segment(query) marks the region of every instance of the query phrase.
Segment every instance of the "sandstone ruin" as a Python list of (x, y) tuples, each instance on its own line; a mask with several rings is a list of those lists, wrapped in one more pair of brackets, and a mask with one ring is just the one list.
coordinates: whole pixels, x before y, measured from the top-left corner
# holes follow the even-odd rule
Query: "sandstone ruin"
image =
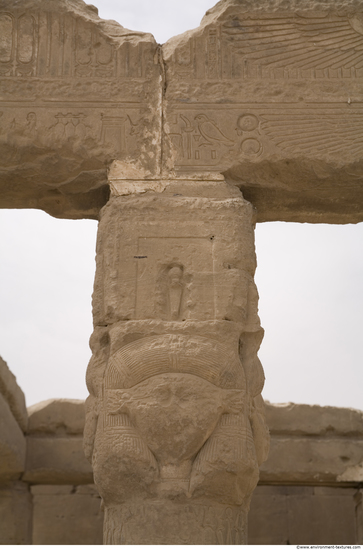
[[(260, 468), (260, 481), (253, 494), (248, 519), (248, 544), (359, 544), (363, 542), (362, 484), (363, 476), (363, 412), (355, 410), (292, 404), (274, 405), (266, 403), (266, 418), (271, 434), (271, 447), (268, 459)], [(85, 420), (85, 401), (60, 399), (44, 401), (24, 410), (24, 396), (4, 362), (0, 358), (0, 544), (102, 544), (104, 512), (99, 494), (94, 484), (92, 468), (82, 452), (82, 436)], [(203, 525), (210, 537), (214, 534), (218, 543), (235, 543), (236, 532), (231, 517), (231, 512), (227, 511), (227, 523), (221, 515), (216, 519), (216, 523)], [(145, 514), (145, 503), (138, 508), (138, 514)]]
[[(90, 340), (93, 355), (86, 374), (90, 396), (87, 400), (84, 445), (105, 510), (104, 537), (105, 544), (247, 544), (247, 514), (262, 464), (268, 459), (269, 437), (261, 394), (265, 378), (257, 354), (263, 335), (257, 311), (258, 296), (255, 281), (254, 223), (272, 220), (323, 223), (356, 223), (363, 220), (362, 181), (362, 140), (363, 12), (360, 0), (223, 0), (208, 11), (199, 28), (157, 45), (152, 35), (128, 30), (111, 21), (101, 21), (95, 8), (77, 0), (0, 0), (0, 206), (8, 208), (39, 208), (56, 217), (99, 219), (97, 266), (93, 300), (94, 332)], [(42, 468), (30, 467), (23, 480), (36, 484), (48, 479)], [(38, 466), (47, 452), (33, 450), (29, 438), (29, 455)], [(13, 465), (19, 476), (25, 448), (23, 444)], [(305, 473), (296, 477), (295, 482), (306, 482)], [(280, 470), (287, 468), (281, 452)], [(85, 467), (85, 481), (92, 470)]]

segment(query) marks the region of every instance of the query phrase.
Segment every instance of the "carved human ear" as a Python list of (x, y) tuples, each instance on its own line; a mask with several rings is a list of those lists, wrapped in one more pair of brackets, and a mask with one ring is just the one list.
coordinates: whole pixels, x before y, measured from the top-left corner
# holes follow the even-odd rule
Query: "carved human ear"
[(229, 390), (225, 392), (226, 394), (223, 401), (224, 406), (227, 413), (236, 414), (240, 413), (243, 409), (245, 396), (245, 392), (240, 390)]
[(107, 395), (107, 413), (112, 415), (126, 413), (126, 415), (129, 411), (128, 405), (132, 399), (129, 391), (119, 390), (108, 390)]

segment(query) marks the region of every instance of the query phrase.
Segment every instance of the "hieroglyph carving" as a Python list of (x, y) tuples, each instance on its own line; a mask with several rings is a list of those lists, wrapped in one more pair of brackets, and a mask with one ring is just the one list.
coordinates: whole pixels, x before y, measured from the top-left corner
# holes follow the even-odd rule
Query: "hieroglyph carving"
[[(348, 198), (348, 193), (339, 194), (339, 189), (348, 188), (351, 199), (349, 213), (361, 210), (363, 139), (362, 127), (363, 31), (363, 17), (358, 1), (344, 0), (328, 4), (322, 0), (291, 2), (270, 0), (244, 1), (224, 0), (208, 11), (199, 28), (171, 39), (162, 47), (166, 68), (166, 89), (164, 107), (164, 172), (190, 178), (222, 172), (228, 180), (239, 185), (245, 197), (256, 206), (259, 221), (282, 219), (293, 221), (321, 221), (328, 211), (329, 223), (334, 223)], [(274, 211), (279, 211), (280, 218), (274, 218)]]
[(175, 169), (180, 172), (197, 171), (221, 171), (235, 162), (263, 160), (275, 154), (287, 153), (293, 157), (304, 155), (323, 160), (333, 159), (338, 152), (344, 153), (346, 159), (352, 162), (360, 160), (363, 153), (363, 103), (356, 102), (352, 105), (345, 103), (335, 103), (307, 102), (303, 107), (297, 103), (283, 104), (233, 103), (211, 106), (198, 103), (185, 106), (174, 105), (170, 110), (169, 121), (170, 132), (169, 136), (176, 154)]
[[(146, 143), (150, 143), (150, 150), (157, 149), (156, 139), (151, 144), (151, 126), (154, 135), (161, 123), (154, 106), (158, 104), (159, 88), (152, 85), (153, 79), (159, 80), (159, 68), (156, 62), (157, 46), (151, 35), (128, 31), (113, 22), (102, 22), (90, 7), (76, 0), (73, 12), (64, 0), (58, 6), (54, 3), (45, 6), (38, 0), (27, 9), (15, 7), (6, 11), (0, 10), (0, 143), (2, 163), (8, 168), (9, 162), (15, 172), (29, 158), (28, 147), (33, 147), (32, 161), (35, 165), (39, 158), (38, 177), (53, 183), (56, 174), (45, 171), (49, 163), (55, 164), (53, 153), (63, 159), (64, 173), (60, 169), (55, 183), (59, 185), (64, 177), (66, 185), (84, 171), (88, 173), (103, 170), (116, 158), (120, 160), (137, 158), (140, 166), (152, 171), (157, 169), (157, 154), (151, 159), (146, 150)], [(93, 178), (98, 178), (98, 185), (104, 185), (104, 174), (100, 173), (89, 178), (91, 189)], [(16, 148), (17, 165), (14, 166), (13, 148)], [(44, 163), (44, 155), (50, 155), (53, 160)]]
[[(56, 108), (45, 110), (43, 105), (28, 104), (24, 103), (17, 106), (17, 112), (13, 113), (8, 109), (4, 112), (0, 110), (0, 143), (12, 146), (23, 146), (27, 144), (45, 148), (50, 146), (54, 149), (67, 149), (75, 153), (90, 157), (94, 152), (95, 156), (106, 155), (116, 155), (121, 159), (135, 153), (140, 144), (140, 134), (142, 126), (142, 118), (140, 120), (139, 105), (120, 105), (111, 109), (101, 108), (95, 104), (94, 108), (87, 107), (71, 112), (61, 112)], [(5, 109), (9, 105), (3, 101), (2, 105)]]
[(145, 78), (145, 72), (144, 53), (142, 43), (134, 47), (129, 42), (119, 48), (101, 33), (92, 23), (75, 17), (71, 14), (43, 11), (36, 11), (31, 13), (20, 10), (14, 10), (10, 12), (0, 12), (0, 37), (1, 42), (0, 57), (0, 75), (11, 77), (18, 76), (39, 77), (43, 76), (63, 78), (71, 77), (120, 78)]

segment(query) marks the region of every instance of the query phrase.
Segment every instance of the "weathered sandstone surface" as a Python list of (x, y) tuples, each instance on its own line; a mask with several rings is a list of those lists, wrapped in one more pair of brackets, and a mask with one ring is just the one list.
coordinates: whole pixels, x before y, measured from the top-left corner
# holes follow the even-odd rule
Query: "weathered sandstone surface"
[(19, 479), (24, 470), (26, 451), (26, 443), (24, 433), (27, 426), (27, 414), (24, 395), (17, 383), (15, 377), (11, 372), (4, 360), (0, 357), (0, 481)]
[(85, 411), (84, 402), (79, 400), (53, 399), (36, 404), (28, 409), (29, 417), (29, 425), (27, 435), (27, 455), (23, 480), (33, 484), (84, 484), (93, 482), (93, 476), (91, 467), (84, 455), (82, 446)]
[(50, 545), (61, 544), (68, 545), (72, 544), (89, 545), (102, 544), (102, 535), (103, 513), (100, 506), (101, 500), (94, 485), (33, 485), (31, 489), (33, 504), (33, 523), (32, 544)]
[(50, 399), (36, 404), (28, 408), (29, 421), (28, 424), (28, 433), (34, 436), (40, 436), (49, 434), (63, 436), (68, 435), (72, 436), (75, 435), (79, 436), (83, 434), (85, 415), (84, 401), (80, 400), (62, 399)]
[(355, 488), (337, 487), (303, 486), (261, 485), (256, 488), (253, 497), (249, 517), (249, 544), (269, 545), (273, 544), (286, 545), (334, 545), (360, 544), (362, 537), (359, 533), (363, 526), (363, 518), (359, 516), (360, 512), (357, 507), (357, 497), (362, 498)]
[[(363, 411), (306, 405), (266, 403), (266, 416), (270, 427), (272, 452), (261, 470), (261, 480), (253, 494), (248, 522), (248, 540), (250, 544), (362, 544), (363, 524), (361, 478), (359, 468), (363, 455)], [(99, 493), (84, 476), (84, 458), (80, 454), (74, 455), (72, 465), (74, 484), (70, 482), (66, 456), (62, 451), (56, 459), (49, 445), (42, 450), (49, 456), (39, 456), (40, 464), (53, 465), (53, 475), (48, 468), (42, 478), (40, 468), (35, 468), (38, 477), (35, 485), (22, 481), (0, 481), (0, 544), (101, 544), (102, 538), (103, 512), (100, 507)], [(58, 451), (57, 440), (81, 436), (84, 423), (84, 402), (64, 399), (43, 402), (29, 408), (29, 423), (32, 435), (55, 441), (54, 450)], [(350, 467), (352, 474), (349, 479), (343, 477)], [(283, 437), (285, 447), (275, 444)], [(282, 462), (286, 470), (279, 468)]]
[(149, 34), (126, 30), (114, 21), (103, 21), (98, 17), (96, 8), (77, 0), (0, 0), (0, 33), (2, 38), (0, 56), (0, 186), (1, 206), (7, 208), (40, 208), (56, 217), (75, 218), (97, 218), (99, 210), (108, 199), (107, 169), (115, 158), (121, 162), (129, 158), (137, 159), (137, 164), (145, 177), (150, 169), (155, 173), (159, 157), (156, 144), (160, 142), (160, 114), (158, 109), (160, 92), (160, 68), (157, 61), (158, 49), (153, 37)]
[(262, 465), (260, 478), (261, 482), (270, 482), (308, 483), (312, 485), (323, 483), (334, 484), (363, 481), (363, 412), (358, 410), (329, 407), (324, 407), (305, 405), (297, 405), (289, 403), (281, 405), (266, 404), (266, 417), (272, 435), (269, 457), (266, 463)]
[[(253, 224), (254, 210), (237, 188), (222, 181), (161, 180), (165, 190), (125, 195), (122, 181), (115, 177), (111, 199), (102, 211), (98, 234), (96, 270), (93, 304), (95, 330), (91, 340), (93, 355), (87, 371), (87, 383), (90, 393), (86, 406), (85, 451), (92, 463), (95, 482), (105, 504), (104, 543), (211, 544), (229, 540), (229, 523), (233, 523), (233, 544), (247, 542), (247, 511), (252, 492), (258, 481), (258, 466), (266, 459), (269, 442), (261, 394), (265, 378), (257, 353), (263, 334), (257, 313), (258, 296), (253, 277), (256, 265)], [(214, 527), (217, 516), (221, 520), (218, 530)]]
[(242, 190), (244, 197), (256, 207), (259, 222), (275, 220), (332, 223), (358, 222), (362, 220), (363, 199), (362, 116), (363, 45), (362, 4), (357, 0), (302, 0), (298, 2), (277, 0), (224, 0), (208, 11), (199, 28), (171, 39), (163, 47), (166, 75), (166, 92), (164, 100), (165, 137), (163, 146), (166, 169), (181, 175), (221, 172)]
[(32, 500), (29, 485), (20, 481), (4, 482), (0, 481), (0, 545), (27, 545), (32, 544)]
[(0, 392), (8, 404), (11, 412), (23, 432), (26, 431), (28, 423), (28, 415), (26, 406), (24, 393), (16, 382), (16, 378), (10, 370), (4, 360), (0, 356)]
[[(171, 39), (161, 48), (149, 34), (130, 31), (111, 21), (101, 21), (95, 8), (79, 0), (0, 0), (0, 206), (10, 208), (40, 208), (57, 217), (100, 218), (93, 302), (94, 332), (91, 338), (92, 357), (86, 374), (90, 395), (85, 404), (49, 400), (30, 409), (28, 431), (24, 400), (6, 366), (0, 364), (1, 447), (3, 480), (22, 480), (31, 484), (70, 486), (58, 491), (77, 506), (72, 486), (95, 482), (105, 505), (104, 544), (247, 544), (247, 515), (256, 482), (356, 486), (363, 478), (361, 413), (344, 413), (338, 421), (331, 409), (316, 423), (316, 409), (290, 405), (269, 410), (276, 425), (268, 461), (269, 438), (262, 395), (264, 373), (257, 355), (263, 334), (258, 315), (258, 295), (254, 280), (255, 267), (254, 230), (256, 222), (277, 220), (353, 224), (363, 219), (362, 94), (363, 70), (363, 10), (359, 0), (223, 0), (208, 11), (199, 28)], [(32, 495), (51, 507), (53, 496), (42, 489)], [(284, 505), (295, 507), (293, 493), (285, 494)], [(85, 421), (84, 451), (92, 466), (86, 462), (82, 449), (81, 427)]]
[[(271, 404), (265, 403), (266, 418), (271, 436), (271, 449), (268, 459), (261, 467), (261, 483), (293, 484), (298, 482), (314, 485), (324, 484), (340, 486), (354, 485), (363, 481), (362, 471), (363, 455), (363, 412), (351, 409), (294, 404)], [(57, 455), (59, 449), (74, 445), (74, 449), (80, 448), (79, 440), (83, 435), (85, 412), (84, 400), (54, 399), (39, 403), (29, 408), (29, 431), (27, 440), (31, 448), (30, 455), (41, 484), (51, 483), (55, 485), (62, 471), (64, 483), (72, 483), (66, 481), (73, 474), (77, 484), (90, 483), (89, 473), (85, 475), (85, 467), (89, 467), (81, 452), (73, 455), (72, 474), (67, 471), (67, 456), (64, 452)], [(45, 463), (53, 467), (55, 477), (49, 472), (45, 472), (45, 477), (41, 477), (41, 469)], [(39, 444), (44, 453), (32, 454)], [(56, 464), (60, 470), (56, 474)], [(128, 338), (126, 333), (122, 338)]]
[(0, 0), (0, 28), (3, 39), (0, 57), (0, 206), (7, 208), (40, 208), (57, 217), (74, 218), (96, 218), (109, 196), (107, 172), (113, 165), (123, 180), (156, 180), (162, 178), (202, 179), (223, 173), (256, 208), (258, 221), (278, 220), (323, 223), (355, 223), (363, 220), (362, 100), (363, 18), (360, 0), (302, 0), (298, 2), (277, 0), (224, 0), (208, 11), (199, 28), (173, 38), (160, 48), (151, 35), (125, 29), (114, 21), (101, 21), (95, 8), (77, 0), (23, 0), (14, 4), (13, 0)]

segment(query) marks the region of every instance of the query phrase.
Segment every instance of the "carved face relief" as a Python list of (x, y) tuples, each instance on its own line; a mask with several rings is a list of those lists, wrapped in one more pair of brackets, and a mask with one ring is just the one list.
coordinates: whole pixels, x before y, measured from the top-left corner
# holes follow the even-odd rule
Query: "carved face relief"
[(243, 407), (243, 392), (239, 390), (224, 390), (199, 377), (183, 373), (174, 373), (155, 376), (127, 390), (107, 390), (107, 414), (128, 414), (132, 423), (161, 464), (166, 463), (174, 464), (193, 458), (214, 430), (222, 414), (228, 412), (238, 413)]

